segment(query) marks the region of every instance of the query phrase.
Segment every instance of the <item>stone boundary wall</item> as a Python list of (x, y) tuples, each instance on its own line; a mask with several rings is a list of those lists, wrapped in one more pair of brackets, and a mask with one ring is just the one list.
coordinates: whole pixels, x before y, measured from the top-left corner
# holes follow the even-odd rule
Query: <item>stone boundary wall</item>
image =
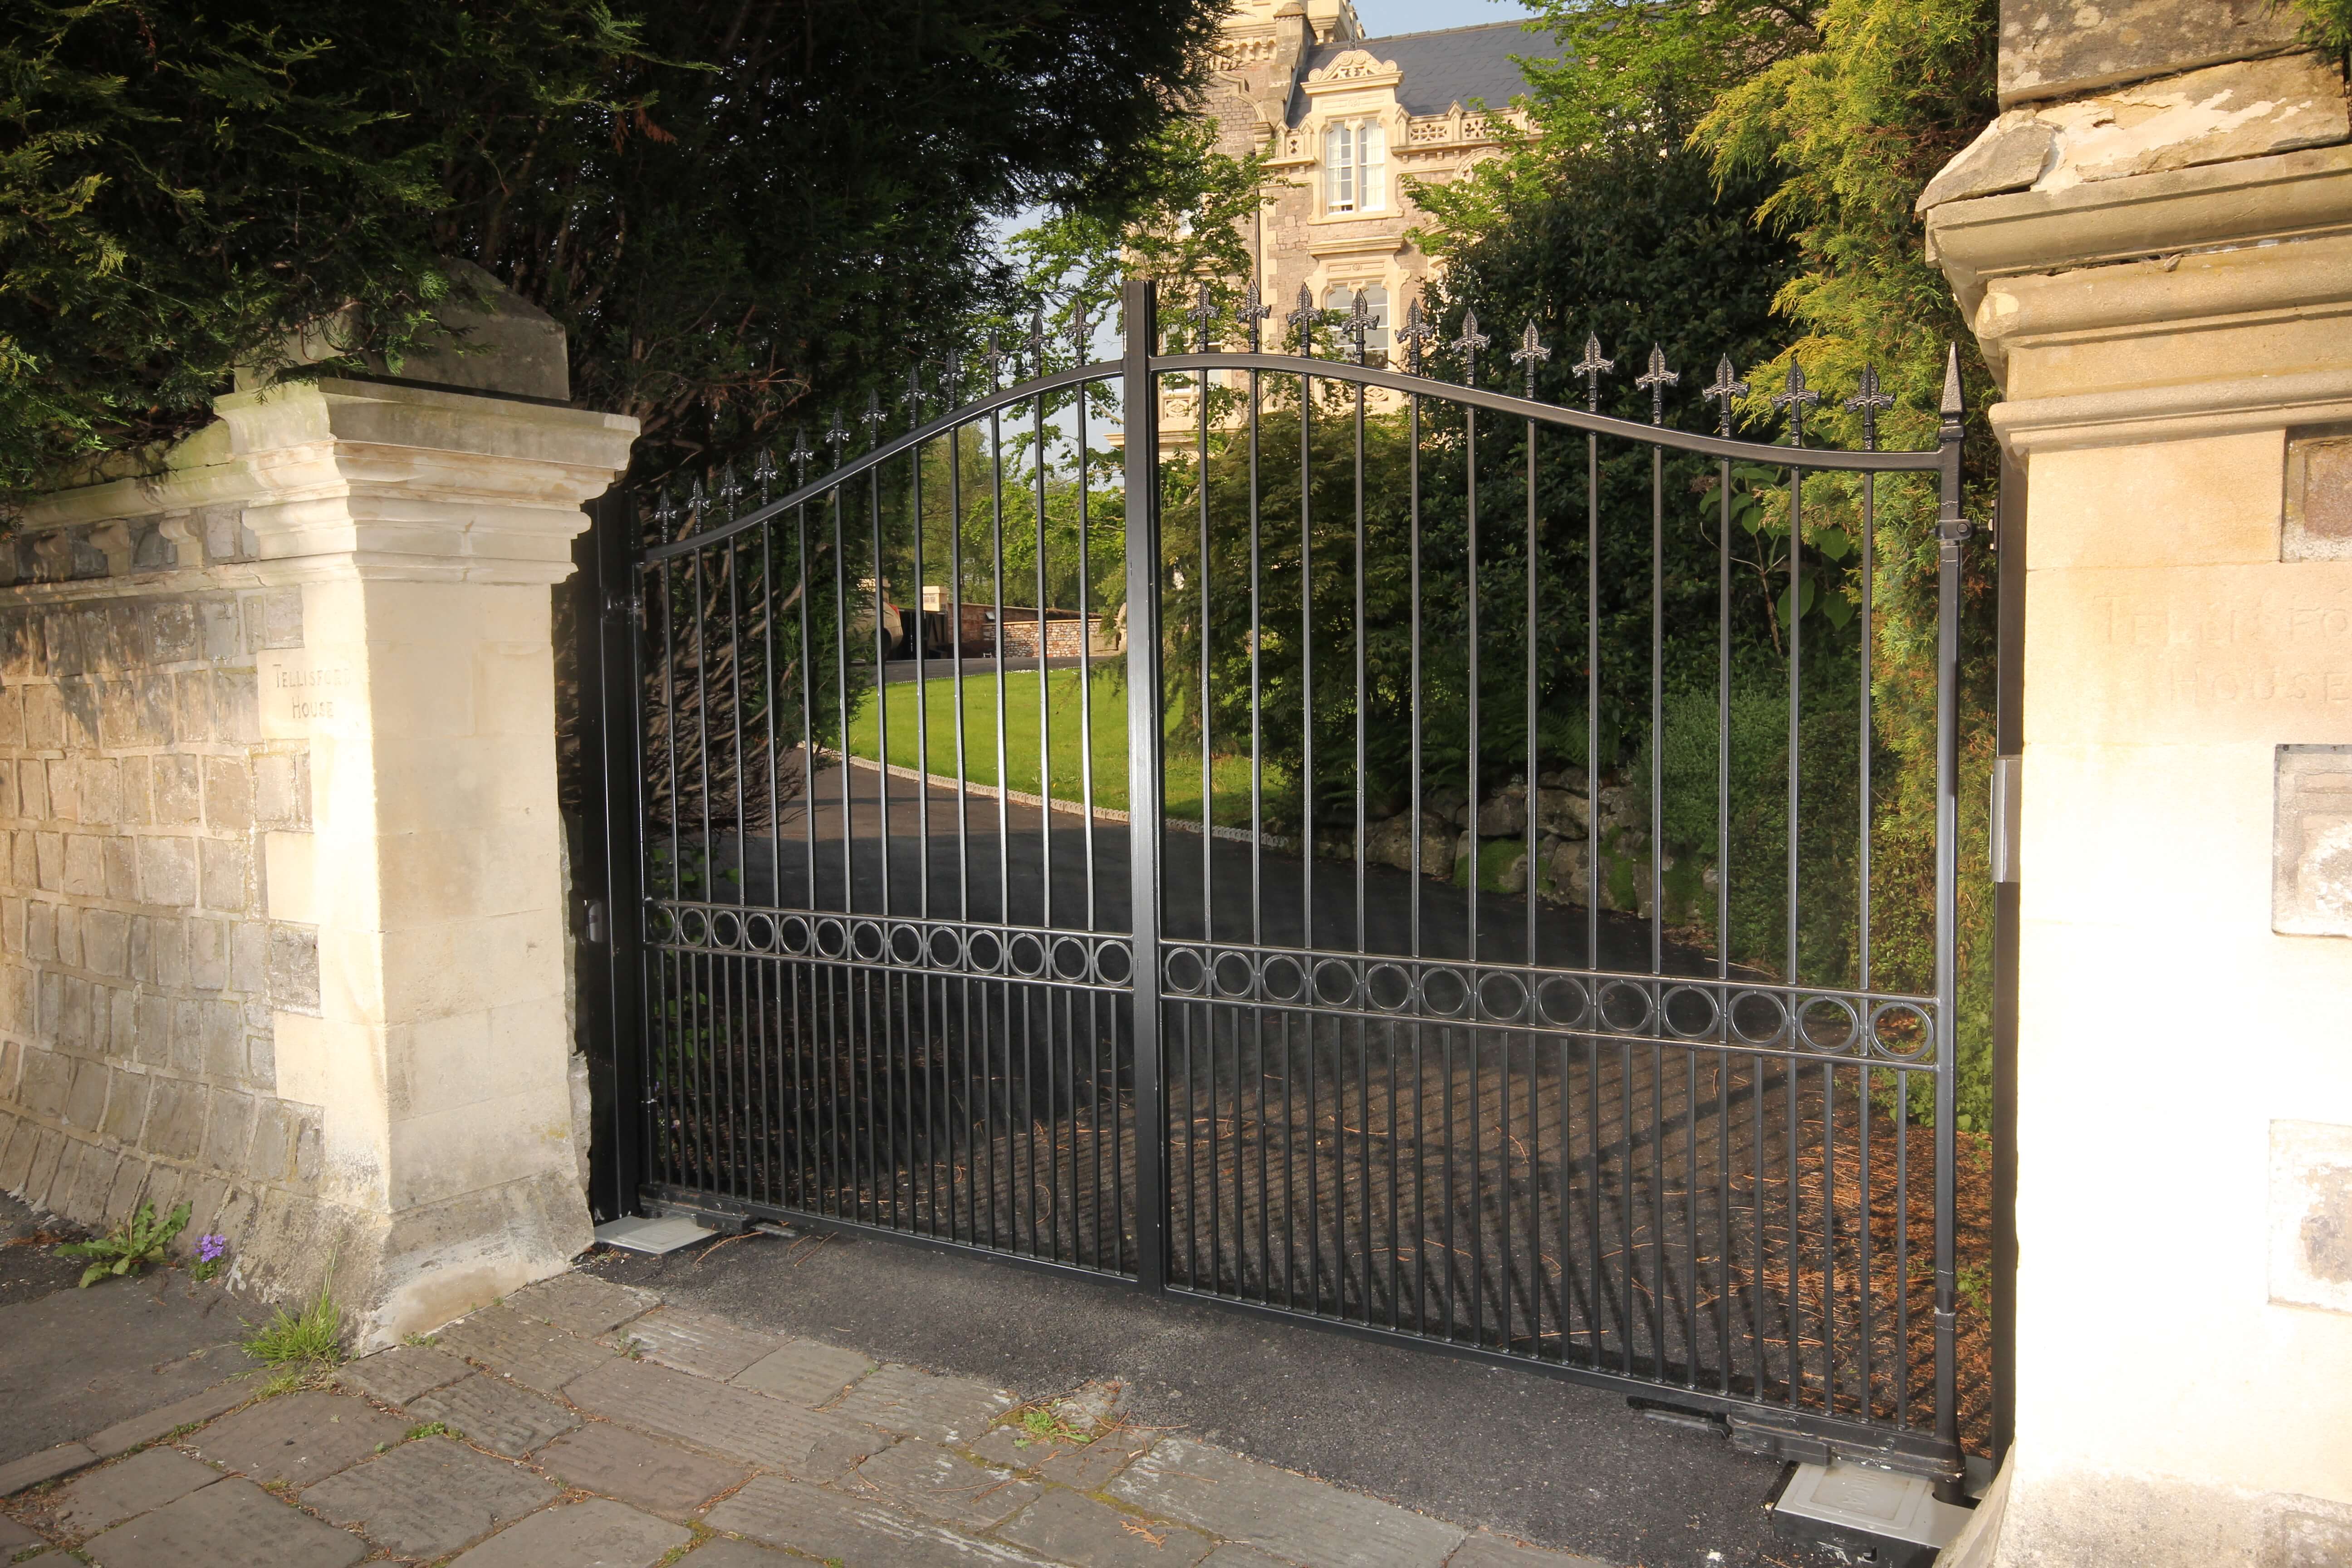
[(260, 584), (239, 508), (214, 508), (28, 533), (0, 546), (0, 812), (8, 873), (0, 887), (0, 1190), (95, 1229), (152, 1202), (159, 1215), (185, 1201), (193, 1212), (180, 1250), (208, 1230), (239, 1237), (312, 1198), (320, 1172), (321, 1109), (278, 1097), (272, 1013), (320, 1010), (316, 928), (267, 919), (261, 834), (310, 825), (308, 745), (262, 740), (257, 689), (257, 655), (302, 645), (301, 592)]

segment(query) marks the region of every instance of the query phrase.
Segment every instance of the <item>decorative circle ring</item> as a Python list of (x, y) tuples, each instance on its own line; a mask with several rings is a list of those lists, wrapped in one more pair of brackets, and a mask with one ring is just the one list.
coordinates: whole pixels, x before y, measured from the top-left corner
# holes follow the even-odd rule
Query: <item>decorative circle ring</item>
[(1661, 1018), (1666, 1030), (1676, 1038), (1690, 1040), (1712, 1039), (1717, 1036), (1721, 1005), (1713, 992), (1692, 985), (1676, 985), (1668, 990), (1661, 1005)]
[(1554, 974), (1545, 977), (1535, 988), (1535, 1005), (1543, 1021), (1558, 1028), (1576, 1028), (1586, 1024), (1591, 1006), (1590, 994), (1582, 983), (1570, 976)]
[(1423, 1011), (1443, 1017), (1460, 1016), (1468, 1007), (1472, 994), (1470, 985), (1462, 973), (1451, 968), (1438, 967), (1423, 970), (1419, 989)]
[(1163, 982), (1171, 993), (1182, 995), (1198, 995), (1206, 983), (1206, 967), (1199, 951), (1190, 948), (1177, 948), (1169, 952), (1163, 960)]
[(1800, 1044), (1807, 1050), (1822, 1054), (1843, 1054), (1853, 1051), (1863, 1040), (1862, 1022), (1853, 1005), (1841, 997), (1818, 994), (1805, 998), (1796, 1008), (1794, 1019), (1795, 1034)]
[[(1648, 1031), (1654, 1018), (1656, 1004), (1650, 988), (1636, 983), (1622, 979), (1613, 979), (1602, 983), (1596, 999), (1596, 1011), (1603, 1026), (1617, 1034), (1637, 1035)], [(1639, 1011), (1629, 1011), (1626, 1004), (1630, 1001)]]
[(1780, 1044), (1789, 1031), (1790, 1020), (1788, 1006), (1778, 995), (1769, 992), (1748, 990), (1733, 995), (1728, 1010), (1729, 1028), (1739, 1043), (1754, 1047), (1767, 1047)]
[(1526, 1015), (1530, 1001), (1527, 984), (1517, 974), (1506, 971), (1490, 971), (1481, 975), (1477, 983), (1477, 995), (1480, 1016), (1490, 1021), (1503, 1023), (1517, 1022)]
[(1895, 1060), (1920, 1061), (1931, 1055), (1936, 1039), (1931, 1019), (1925, 1010), (1908, 1002), (1885, 1002), (1874, 1007), (1867, 1021), (1870, 1044), (1878, 1054)]

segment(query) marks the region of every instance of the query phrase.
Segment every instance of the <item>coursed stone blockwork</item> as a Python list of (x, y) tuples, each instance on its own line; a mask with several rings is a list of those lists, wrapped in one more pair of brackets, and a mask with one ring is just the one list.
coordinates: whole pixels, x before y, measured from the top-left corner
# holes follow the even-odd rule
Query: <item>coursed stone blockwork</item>
[(300, 591), (263, 584), (239, 508), (215, 507), (18, 534), (0, 552), (0, 824), (9, 870), (0, 901), (0, 1187), (89, 1226), (118, 1221), (143, 1203), (192, 1209), (182, 1248), (207, 1231), (241, 1232), (261, 1213), (310, 1201), (320, 1175), (322, 1110), (279, 1096), (272, 1014), (320, 1010), (317, 930), (267, 915), (262, 835), (310, 827), (309, 747), (262, 737), (256, 681), (261, 654), (302, 645)]

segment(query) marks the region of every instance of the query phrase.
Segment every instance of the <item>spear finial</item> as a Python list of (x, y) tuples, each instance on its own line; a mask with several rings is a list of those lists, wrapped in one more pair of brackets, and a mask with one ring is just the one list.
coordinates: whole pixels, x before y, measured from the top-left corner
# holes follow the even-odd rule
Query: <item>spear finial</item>
[(1524, 367), (1526, 396), (1531, 400), (1536, 395), (1536, 375), (1538, 363), (1548, 361), (1552, 352), (1542, 343), (1536, 323), (1530, 319), (1524, 326), (1520, 347), (1511, 354), (1511, 360)]
[(1319, 322), (1322, 313), (1314, 307), (1309, 289), (1303, 282), (1297, 290), (1297, 308), (1285, 319), (1297, 331), (1301, 354), (1306, 357), (1314, 357), (1313, 327)]
[(1588, 412), (1597, 412), (1599, 378), (1613, 371), (1614, 360), (1603, 357), (1596, 333), (1589, 333), (1583, 357), (1573, 368), (1574, 373), (1587, 380)]
[(1801, 447), (1803, 437), (1803, 411), (1820, 401), (1819, 394), (1808, 386), (1800, 363), (1792, 356), (1790, 363), (1784, 391), (1772, 396), (1773, 405), (1790, 410), (1792, 446)]
[(1476, 382), (1476, 360), (1479, 351), (1490, 345), (1490, 338), (1480, 331), (1475, 308), (1465, 309), (1461, 334), (1450, 346), (1464, 356), (1465, 367), (1465, 384), (1475, 385)]
[(1748, 384), (1737, 377), (1731, 362), (1727, 355), (1720, 357), (1714, 383), (1701, 390), (1705, 400), (1719, 404), (1719, 432), (1726, 440), (1732, 437), (1737, 400), (1750, 391)]
[(1419, 374), (1423, 367), (1423, 348), (1424, 343), (1437, 336), (1437, 331), (1423, 316), (1420, 299), (1417, 295), (1408, 305), (1404, 321), (1395, 333), (1398, 340), (1406, 345), (1407, 371)]
[(1262, 350), (1262, 323), (1271, 316), (1273, 308), (1263, 300), (1257, 283), (1254, 279), (1247, 287), (1240, 314), (1246, 327), (1250, 352), (1256, 353)]
[(1654, 343), (1649, 353), (1646, 370), (1635, 378), (1635, 385), (1651, 393), (1653, 426), (1663, 424), (1663, 396), (1665, 389), (1678, 384), (1679, 374), (1668, 368), (1662, 348)]
[(1859, 412), (1863, 416), (1865, 449), (1875, 450), (1877, 444), (1876, 417), (1879, 411), (1894, 406), (1895, 399), (1882, 390), (1880, 378), (1874, 364), (1866, 363), (1860, 375), (1856, 395), (1844, 400), (1843, 407), (1850, 412)]
[(1203, 353), (1212, 352), (1212, 328), (1216, 313), (1212, 288), (1204, 279), (1196, 285), (1194, 303), (1186, 315), (1195, 322), (1197, 352)]

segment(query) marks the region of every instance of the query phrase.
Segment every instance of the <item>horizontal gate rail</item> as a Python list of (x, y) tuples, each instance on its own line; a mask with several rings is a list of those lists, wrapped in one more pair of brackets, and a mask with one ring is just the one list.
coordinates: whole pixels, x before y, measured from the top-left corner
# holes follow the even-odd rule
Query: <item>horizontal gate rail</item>
[[(1255, 293), (1162, 344), (1151, 285), (1129, 282), (1120, 357), (1099, 360), (1084, 310), (1056, 340), (1037, 321), (1006, 384), (994, 342), (973, 395), (948, 364), (930, 415), (923, 386), (826, 431), (827, 471), (801, 439), (789, 489), (772, 465), (656, 510), (633, 603), (636, 680), (640, 816), (646, 1201), (887, 1236), (1568, 1378), (1951, 1481), (1980, 1413), (1963, 1415), (1955, 1118), (1961, 409), (1953, 369), (1932, 449), (1881, 450), (1875, 373), (1856, 392), (1860, 449), (1804, 445), (1814, 390), (1789, 371), (1786, 443), (1735, 438), (1735, 405), (1750, 392), (1724, 360), (1704, 389), (1711, 430), (1666, 424), (1667, 358), (1650, 351), (1647, 422), (1600, 411), (1612, 361), (1584, 343), (1580, 408), (1534, 395), (1548, 349), (1529, 324), (1509, 355), (1520, 391), (1481, 385), (1475, 313), (1444, 348), (1462, 380), (1436, 377), (1418, 305), (1395, 334), (1403, 364), (1373, 363), (1365, 310), (1339, 323), (1351, 358), (1316, 352), (1328, 317), (1303, 296), (1270, 353)], [(1932, 868), (1916, 829), (1890, 854), (1880, 819), (1897, 792), (1933, 784)], [(1935, 646), (1880, 636), (1891, 583), (1915, 615), (1932, 578)], [(1933, 755), (1892, 747), (1888, 700), (1933, 713)], [(1884, 498), (1905, 486), (1903, 556), (1881, 541)], [(1118, 448), (1099, 450), (1088, 423), (1117, 404)]]

